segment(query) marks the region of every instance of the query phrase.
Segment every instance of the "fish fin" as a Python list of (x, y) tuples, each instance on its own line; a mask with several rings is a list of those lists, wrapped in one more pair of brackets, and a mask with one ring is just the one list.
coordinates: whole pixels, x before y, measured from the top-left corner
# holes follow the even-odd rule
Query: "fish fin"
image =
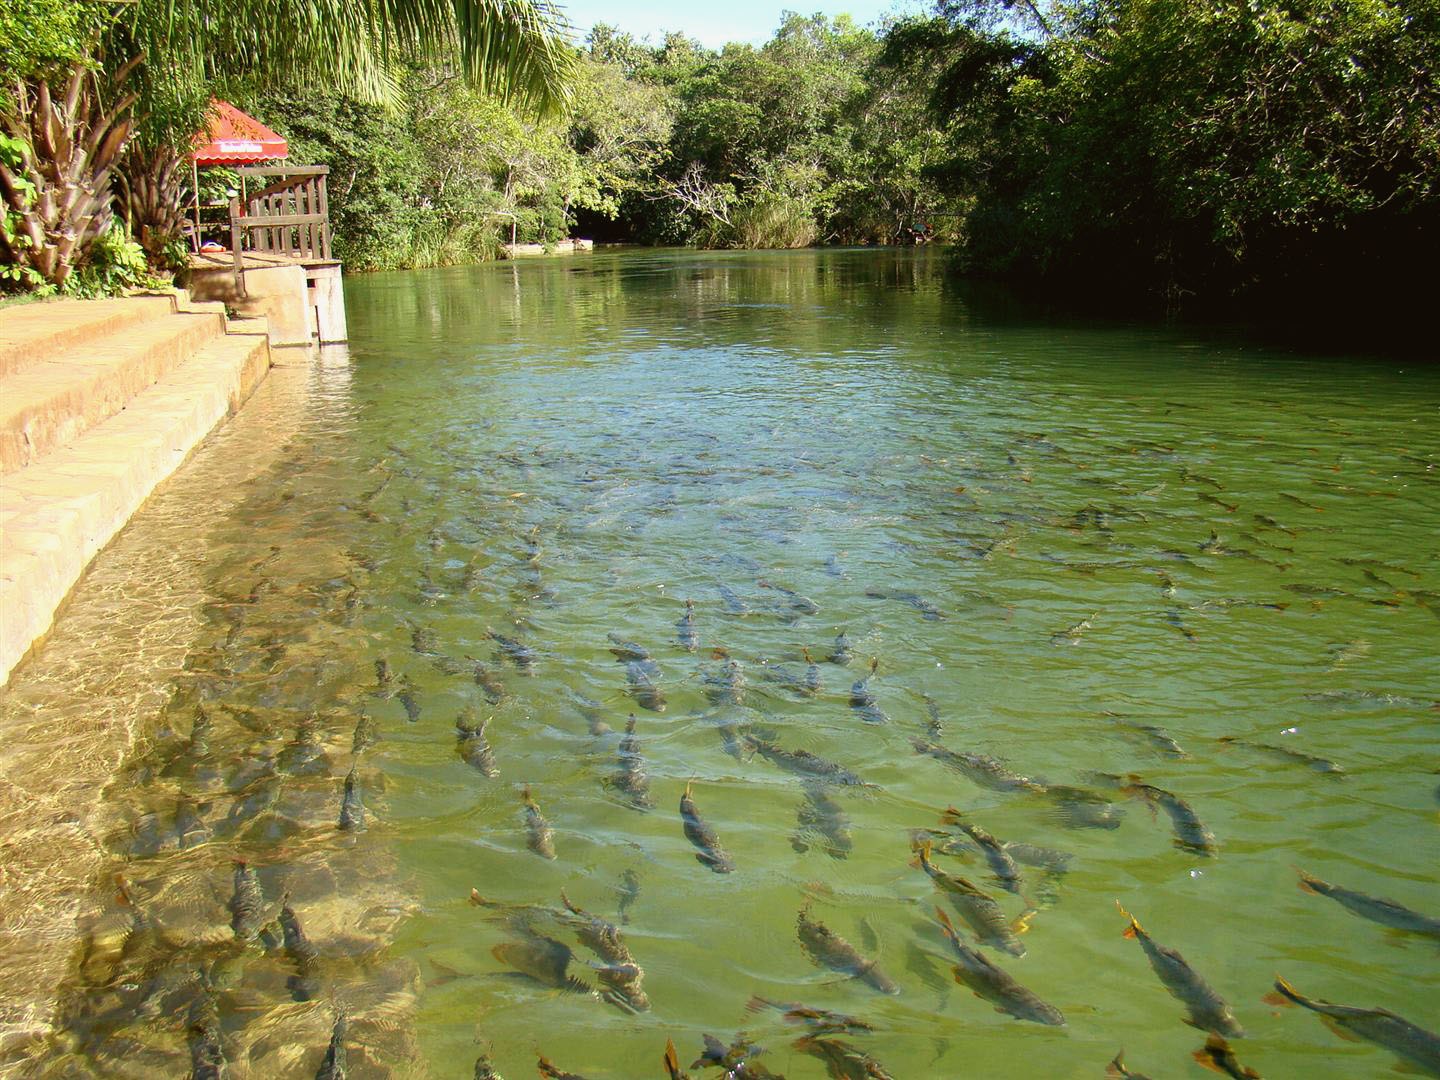
[(1039, 910), (1032, 907), (1024, 911), (1011, 922), (1010, 927), (1013, 933), (1020, 935), (1028, 932), (1030, 928), (1030, 924), (1034, 917), (1039, 914)]
[(746, 1012), (757, 1013), (768, 1008), (777, 1008), (776, 1004), (758, 995), (752, 995), (747, 1001), (745, 1005)]
[(672, 1039), (667, 1039), (667, 1044), (663, 1059), (663, 1063), (672, 1080), (678, 1080), (682, 1076), (676, 1050)]
[(943, 910), (938, 907), (934, 910), (942, 926), (942, 930), (946, 937), (953, 942), (959, 943), (960, 939), (951, 922)]
[(1223, 1071), (1217, 1063), (1213, 1060), (1207, 1049), (1203, 1048), (1192, 1052), (1192, 1058), (1204, 1068), (1223, 1075)]
[(1106, 1066), (1106, 1076), (1124, 1077), (1128, 1074), (1123, 1065), (1123, 1047)]
[(1295, 1003), (1283, 994), (1277, 991), (1273, 991), (1262, 996), (1261, 1001), (1267, 1004), (1283, 1007), (1292, 1007)]
[(1323, 1024), (1335, 1035), (1344, 1041), (1357, 1043), (1363, 1041), (1359, 1035), (1341, 1025), (1335, 1018), (1322, 1014), (1321, 1019)]

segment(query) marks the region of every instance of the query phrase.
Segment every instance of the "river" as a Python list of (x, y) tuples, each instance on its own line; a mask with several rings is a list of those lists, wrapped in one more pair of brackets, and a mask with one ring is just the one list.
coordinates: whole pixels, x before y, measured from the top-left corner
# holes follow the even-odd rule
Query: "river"
[[(42, 1076), (173, 1076), (213, 1053), (238, 1077), (314, 1077), (339, 1013), (352, 1076), (469, 1077), (482, 1053), (507, 1077), (534, 1075), (537, 1052), (583, 1077), (660, 1078), (667, 1038), (688, 1068), (710, 1034), (728, 1046), (743, 1031), (774, 1075), (826, 1077), (825, 1052), (867, 1054), (894, 1077), (1096, 1077), (1122, 1047), (1126, 1066), (1159, 1077), (1203, 1074), (1191, 1055), (1206, 1041), (1152, 970), (1117, 903), (1225, 997), (1245, 1035), (1230, 1038), (1239, 1062), (1265, 1077), (1381, 1076), (1399, 1060), (1373, 1043), (1339, 1041), (1313, 1013), (1265, 1001), (1277, 973), (1310, 997), (1389, 1010), (1440, 1029), (1434, 937), (1383, 927), (1298, 886), (1297, 871), (1440, 917), (1437, 726), (1440, 716), (1440, 369), (1388, 359), (1304, 355), (1172, 328), (1025, 318), (955, 289), (937, 252), (860, 251), (753, 253), (619, 252), (347, 280), (351, 344), (312, 369), (276, 369), (275, 383), (162, 489), (82, 582), (55, 632), (0, 697), (6, 719), (64, 716), (75, 726), (123, 701), (131, 750), (88, 824), (104, 854), (75, 912), (84, 942), (61, 989), (59, 1032), (31, 1065)], [(937, 873), (965, 879), (997, 904), (1003, 925), (980, 951), (1066, 1018), (1064, 1027), (1017, 1020), (958, 981), (936, 908), (975, 946), (974, 925), (912, 860), (926, 841)], [(643, 980), (585, 944), (596, 928), (561, 901), (615, 924)], [(183, 563), (160, 600), (116, 612), (130, 575)], [(871, 1030), (818, 1031), (753, 997), (849, 1014)], [(687, 839), (678, 804), (686, 789), (734, 869)], [(958, 823), (1024, 857), (1013, 888)], [(105, 627), (170, 619), (169, 645), (150, 651)], [(365, 809), (364, 829), (337, 828), (347, 776)], [(521, 804), (525, 788), (551, 830), (552, 859)], [(97, 665), (121, 674), (83, 688), (69, 674)], [(821, 925), (864, 958), (841, 962)], [(484, 727), (490, 756), (456, 724)]]

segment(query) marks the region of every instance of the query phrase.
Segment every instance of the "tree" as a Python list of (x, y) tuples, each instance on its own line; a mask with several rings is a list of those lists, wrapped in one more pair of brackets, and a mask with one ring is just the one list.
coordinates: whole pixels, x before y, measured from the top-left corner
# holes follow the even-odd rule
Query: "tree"
[[(0, 30), (12, 36), (32, 28), (45, 29), (75, 56), (68, 86), (89, 86), (83, 74), (90, 66), (144, 60), (137, 74), (140, 136), (127, 193), (133, 226), (162, 245), (180, 201), (177, 167), (214, 80), (283, 81), (350, 90), (362, 100), (395, 102), (397, 64), (402, 55), (450, 56), (471, 83), (551, 113), (564, 106), (574, 61), (549, 0), (387, 0), (384, 4), (334, 0), (298, 0), (280, 5), (263, 0), (140, 0), (119, 8), (103, 29), (104, 46), (74, 39), (85, 27), (50, 0), (17, 0), (18, 9), (0, 20)], [(5, 255), (28, 265), (56, 285), (64, 283), (97, 234), (91, 225), (110, 212), (110, 171), (137, 126), (127, 113), (135, 98), (118, 107), (54, 110), (50, 86), (57, 73), (38, 64), (57, 48), (30, 49), (28, 68), (19, 71), (21, 92), (4, 115), (7, 132), (26, 146), (19, 173), (0, 162), (0, 190), (23, 235), (42, 238), (22, 246), (5, 241)], [(70, 159), (63, 180), (48, 160), (53, 152), (91, 144), (105, 147), (106, 157)], [(70, 124), (61, 143), (36, 137), (56, 123)], [(79, 203), (67, 194), (78, 187), (88, 195)]]

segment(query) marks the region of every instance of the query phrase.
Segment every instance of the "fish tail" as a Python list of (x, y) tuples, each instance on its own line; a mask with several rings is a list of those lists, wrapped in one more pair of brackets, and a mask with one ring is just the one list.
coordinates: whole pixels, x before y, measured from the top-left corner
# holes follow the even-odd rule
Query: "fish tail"
[(878, 657), (873, 657), (870, 667), (870, 671), (871, 675), (877, 674), (878, 668)]
[(675, 1046), (672, 1039), (667, 1039), (667, 1045), (663, 1059), (663, 1063), (672, 1080), (679, 1080), (682, 1075)]
[(963, 815), (953, 805), (949, 805), (942, 813), (941, 818), (942, 823), (947, 824), (957, 825), (962, 823)]
[(1323, 888), (1321, 887), (1323, 883), (1318, 879), (1297, 868), (1295, 868), (1299, 876), (1298, 887), (1304, 892), (1315, 895), (1325, 895)]
[(757, 1013), (765, 1009), (778, 1007), (775, 1003), (758, 995), (752, 995), (745, 1004), (746, 1012)]
[(1145, 932), (1133, 915), (1121, 905), (1117, 899), (1116, 904), (1117, 908), (1122, 915), (1129, 920), (1129, 925), (1122, 934), (1123, 938), (1136, 939)]
[(1315, 1004), (1298, 991), (1282, 977), (1277, 974), (1273, 985), (1281, 998), (1307, 1008), (1315, 1009)]
[(529, 784), (525, 784), (522, 788), (521, 798), (523, 803), (529, 806), (535, 806)]
[(912, 868), (928, 870), (932, 845), (931, 840), (927, 838), (917, 843), (912, 849), (917, 856), (909, 864)]

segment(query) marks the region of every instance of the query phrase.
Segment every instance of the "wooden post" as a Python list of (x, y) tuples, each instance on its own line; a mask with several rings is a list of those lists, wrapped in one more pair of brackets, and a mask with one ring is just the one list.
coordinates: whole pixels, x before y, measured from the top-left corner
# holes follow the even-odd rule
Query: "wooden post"
[(321, 246), (320, 258), (327, 260), (331, 258), (331, 241), (329, 228), (327, 180), (326, 173), (322, 172), (319, 176), (318, 182), (319, 202), (319, 213), (324, 217), (319, 229)]
[(232, 194), (229, 201), (230, 230), (233, 261), (232, 273), (234, 286), (237, 297), (242, 297), (246, 295), (243, 276), (243, 252), (240, 201), (238, 195)]

